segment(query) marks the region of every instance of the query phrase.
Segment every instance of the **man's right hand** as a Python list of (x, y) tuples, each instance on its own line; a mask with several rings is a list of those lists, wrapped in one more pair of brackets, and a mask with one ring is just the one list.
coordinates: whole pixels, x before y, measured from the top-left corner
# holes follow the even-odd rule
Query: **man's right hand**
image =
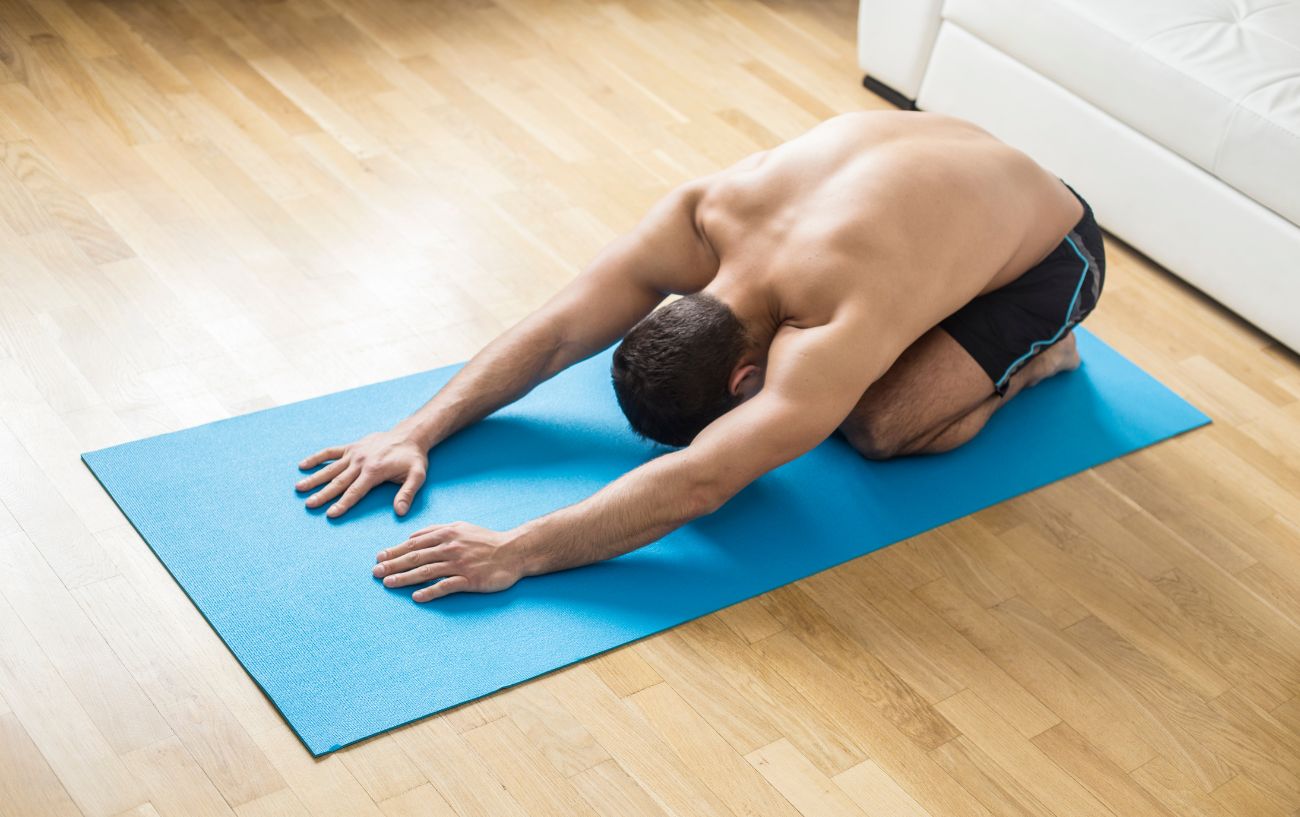
[(301, 480), (295, 486), (300, 493), (325, 485), (305, 501), (308, 508), (317, 508), (338, 497), (325, 514), (335, 519), (359, 502), (373, 487), (385, 482), (401, 483), (401, 487), (394, 500), (394, 508), (399, 517), (406, 514), (416, 493), (424, 482), (427, 472), (428, 456), (425, 448), (405, 433), (394, 430), (371, 434), (349, 445), (326, 448), (301, 461), (298, 468), (308, 470), (328, 462), (326, 466)]

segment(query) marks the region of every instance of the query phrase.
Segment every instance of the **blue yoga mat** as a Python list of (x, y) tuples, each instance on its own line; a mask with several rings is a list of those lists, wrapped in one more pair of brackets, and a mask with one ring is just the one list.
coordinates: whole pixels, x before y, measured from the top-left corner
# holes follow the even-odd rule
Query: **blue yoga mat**
[(308, 453), (390, 426), (422, 404), (460, 367), (452, 366), (87, 453), (84, 460), (169, 571), (314, 755), (322, 754), (722, 608), (1208, 422), (1207, 417), (1084, 330), (1077, 331), (1084, 366), (1030, 389), (1007, 405), (975, 440), (952, 453), (879, 463), (865, 461), (837, 437), (753, 483), (719, 511), (635, 552), (601, 564), (521, 581), (503, 594), (450, 596), (422, 606), (409, 599), (414, 588), (389, 590), (370, 575), (376, 553), (428, 524), (461, 520), (501, 530), (581, 499), (662, 450), (631, 434), (612, 396), (608, 351), (580, 364), (433, 450), (427, 483), (406, 519), (397, 517), (390, 506), (397, 486), (383, 485), (339, 521), (306, 509), (292, 486), (301, 476), (295, 464)]

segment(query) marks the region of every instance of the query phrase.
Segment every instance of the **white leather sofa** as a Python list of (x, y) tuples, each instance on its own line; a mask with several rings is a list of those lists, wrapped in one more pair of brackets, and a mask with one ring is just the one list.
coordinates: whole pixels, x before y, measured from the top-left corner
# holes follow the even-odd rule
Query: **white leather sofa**
[(1024, 151), (1075, 187), (1092, 205), (1102, 226), (1295, 350), (1300, 351), (1300, 0), (861, 0), (858, 57), (869, 87), (894, 92), (919, 108), (967, 118)]

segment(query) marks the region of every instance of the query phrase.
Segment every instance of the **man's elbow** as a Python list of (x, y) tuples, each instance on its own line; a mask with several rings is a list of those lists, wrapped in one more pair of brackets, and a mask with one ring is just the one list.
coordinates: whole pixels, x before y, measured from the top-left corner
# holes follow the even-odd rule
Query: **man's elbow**
[(704, 477), (694, 481), (693, 487), (688, 498), (689, 511), (692, 518), (712, 514), (718, 510), (737, 493), (739, 489), (718, 478), (710, 477)]
[(714, 450), (693, 450), (694, 443), (681, 451), (683, 468), (679, 473), (686, 484), (690, 486), (687, 492), (687, 503), (693, 516), (704, 516), (714, 513), (752, 482), (770, 469), (766, 463), (748, 458), (723, 458)]
[(688, 500), (688, 514), (691, 519), (711, 514), (718, 510), (726, 502), (725, 498), (721, 498), (717, 492), (708, 488), (699, 488), (694, 490)]

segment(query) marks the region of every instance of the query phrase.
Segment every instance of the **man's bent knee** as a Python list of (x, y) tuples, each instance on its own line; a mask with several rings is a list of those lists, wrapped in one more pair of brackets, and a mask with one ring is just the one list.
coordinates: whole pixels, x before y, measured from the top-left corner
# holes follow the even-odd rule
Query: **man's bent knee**
[(850, 417), (839, 429), (851, 446), (866, 459), (879, 461), (891, 459), (901, 455), (906, 442), (895, 435), (891, 435), (876, 423)]

